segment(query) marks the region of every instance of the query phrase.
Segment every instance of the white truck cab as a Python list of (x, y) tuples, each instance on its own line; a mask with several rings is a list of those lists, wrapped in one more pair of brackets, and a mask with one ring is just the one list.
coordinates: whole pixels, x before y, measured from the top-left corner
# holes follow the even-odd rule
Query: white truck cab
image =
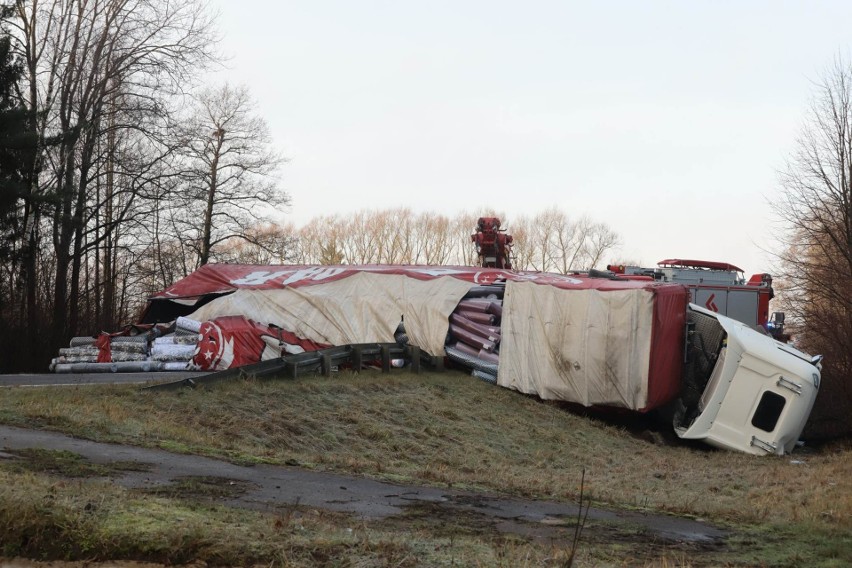
[(695, 326), (689, 333), (687, 352), (693, 359), (685, 374), (685, 393), (674, 419), (675, 431), (680, 438), (700, 440), (714, 446), (760, 455), (789, 453), (795, 446), (811, 411), (819, 388), (821, 356), (813, 357), (752, 329), (745, 324), (690, 303), (689, 319)]

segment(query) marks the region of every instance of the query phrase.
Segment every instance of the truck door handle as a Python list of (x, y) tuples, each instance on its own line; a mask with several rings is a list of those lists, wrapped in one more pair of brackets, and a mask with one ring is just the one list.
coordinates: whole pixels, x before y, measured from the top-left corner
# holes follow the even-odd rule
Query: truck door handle
[(777, 447), (775, 444), (769, 443), (752, 436), (750, 444), (751, 446), (755, 446), (769, 453), (776, 453)]
[(778, 380), (776, 384), (779, 387), (785, 388), (793, 392), (798, 395), (802, 395), (803, 390), (802, 385), (799, 384), (784, 378), (782, 375)]

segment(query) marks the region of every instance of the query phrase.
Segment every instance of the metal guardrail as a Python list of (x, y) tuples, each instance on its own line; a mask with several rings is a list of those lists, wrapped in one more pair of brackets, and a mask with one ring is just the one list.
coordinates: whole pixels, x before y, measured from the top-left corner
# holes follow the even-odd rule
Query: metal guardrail
[(423, 364), (439, 370), (443, 370), (443, 356), (437, 357), (422, 351), (419, 347), (394, 343), (368, 343), (339, 346), (287, 356), (195, 377), (143, 387), (143, 390), (173, 390), (185, 387), (193, 387), (237, 379), (254, 378), (258, 379), (287, 378), (294, 379), (303, 375), (320, 373), (324, 376), (328, 376), (341, 365), (348, 364), (357, 372), (364, 368), (367, 362), (380, 361), (382, 372), (390, 372), (392, 359), (405, 359), (409, 364), (410, 372), (419, 373)]

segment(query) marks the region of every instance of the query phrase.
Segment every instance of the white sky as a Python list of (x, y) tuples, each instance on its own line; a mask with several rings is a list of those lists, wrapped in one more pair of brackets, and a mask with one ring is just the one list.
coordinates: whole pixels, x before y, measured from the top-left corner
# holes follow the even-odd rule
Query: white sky
[(663, 258), (695, 258), (731, 262), (751, 273), (772, 270), (771, 259), (760, 250), (773, 247), (770, 202), (777, 191), (777, 176), (801, 126), (814, 82), (837, 54), (849, 54), (852, 2), (732, 1), (539, 1), (211, 0), (220, 13), (221, 50), (232, 58), (219, 79), (249, 86), (280, 150), (291, 160), (283, 167), (283, 186), (293, 198), (288, 218), (299, 225), (320, 214), (402, 206), (448, 214), (489, 206), (505, 212), (510, 232), (513, 216), (535, 213), (551, 206), (604, 221), (618, 231), (624, 243), (617, 255), (651, 266)]

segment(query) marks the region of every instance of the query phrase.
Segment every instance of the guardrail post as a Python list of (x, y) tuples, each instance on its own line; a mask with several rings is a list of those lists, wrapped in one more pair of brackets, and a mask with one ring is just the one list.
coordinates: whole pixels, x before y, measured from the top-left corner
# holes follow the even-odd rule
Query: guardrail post
[(352, 370), (359, 373), (362, 369), (363, 363), (363, 355), (362, 348), (359, 344), (352, 347)]
[(326, 354), (324, 353), (321, 358), (321, 371), (323, 376), (330, 376), (331, 374), (332, 363), (330, 354)]
[(390, 370), (390, 347), (384, 344), (380, 346), (381, 358), (382, 372), (387, 374)]
[(297, 366), (295, 363), (287, 362), (285, 364), (284, 375), (289, 378), (293, 379), (297, 379)]
[(421, 363), (421, 351), (419, 346), (409, 346), (409, 357), (411, 361), (411, 371), (418, 374), (420, 373)]

